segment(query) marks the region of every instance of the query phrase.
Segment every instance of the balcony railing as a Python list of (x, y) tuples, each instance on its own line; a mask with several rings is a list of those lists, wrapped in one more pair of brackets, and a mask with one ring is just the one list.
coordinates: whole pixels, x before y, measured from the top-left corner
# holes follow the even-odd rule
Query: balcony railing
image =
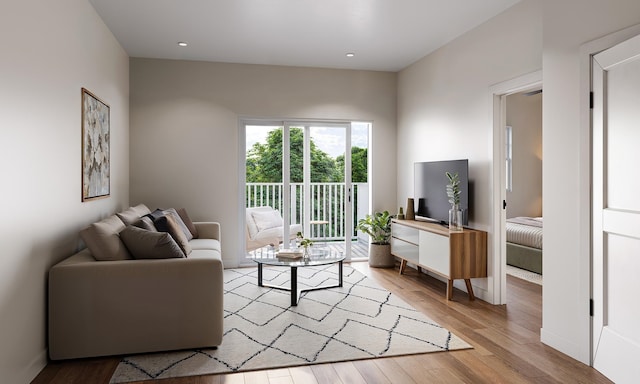
[[(352, 191), (353, 202), (352, 217), (346, 218), (346, 206), (349, 202), (344, 183), (310, 183), (310, 207), (309, 222), (316, 221), (325, 221), (329, 223), (321, 225), (310, 225), (304, 236), (312, 239), (345, 240), (346, 236), (346, 223), (351, 220), (353, 231), (350, 236), (354, 239), (357, 233), (355, 228), (357, 221), (365, 215), (368, 208), (368, 185), (364, 183), (352, 183)], [(246, 183), (246, 207), (269, 206), (283, 213), (283, 183)], [(305, 224), (304, 210), (305, 204), (304, 183), (290, 183), (291, 205), (289, 212), (291, 224)]]

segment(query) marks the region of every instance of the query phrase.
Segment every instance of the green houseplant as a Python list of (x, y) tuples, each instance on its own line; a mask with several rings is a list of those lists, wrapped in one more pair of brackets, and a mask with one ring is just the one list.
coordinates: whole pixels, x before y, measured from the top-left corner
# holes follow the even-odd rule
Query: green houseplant
[(460, 208), (460, 197), (461, 193), (460, 186), (460, 182), (458, 173), (445, 172), (449, 182), (446, 187), (446, 192), (449, 199), (448, 201), (452, 204), (451, 208), (449, 211), (449, 229), (453, 231), (462, 231), (462, 211)]
[(375, 212), (371, 215), (367, 214), (364, 219), (360, 219), (357, 225), (357, 229), (370, 236), (371, 240), (369, 244), (369, 264), (373, 267), (393, 267), (395, 264), (395, 260), (390, 251), (391, 225), (392, 216), (387, 210), (380, 212)]

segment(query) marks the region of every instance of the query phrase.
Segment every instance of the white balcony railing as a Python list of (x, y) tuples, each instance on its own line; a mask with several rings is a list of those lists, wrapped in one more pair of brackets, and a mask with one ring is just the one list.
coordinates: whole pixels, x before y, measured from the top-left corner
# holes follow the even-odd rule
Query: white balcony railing
[[(349, 202), (344, 183), (310, 183), (310, 214), (309, 221), (328, 221), (326, 225), (309, 225), (306, 237), (314, 239), (339, 240), (346, 240), (346, 223), (350, 220), (352, 224), (353, 232), (350, 237), (355, 238), (357, 221), (365, 215), (368, 208), (368, 185), (364, 183), (352, 183), (354, 205), (352, 211), (352, 217), (346, 218), (345, 207)], [(283, 213), (283, 183), (246, 183), (246, 207), (269, 206)], [(290, 183), (291, 205), (289, 212), (292, 224), (300, 223), (305, 225), (304, 208), (305, 204), (303, 191), (304, 183)]]

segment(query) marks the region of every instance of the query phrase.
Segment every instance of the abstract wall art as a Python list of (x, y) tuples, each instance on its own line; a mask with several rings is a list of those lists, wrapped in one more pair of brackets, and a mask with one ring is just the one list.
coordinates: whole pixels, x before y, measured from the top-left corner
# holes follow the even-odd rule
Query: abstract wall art
[(82, 88), (82, 201), (108, 197), (110, 194), (110, 110), (109, 106), (85, 88)]

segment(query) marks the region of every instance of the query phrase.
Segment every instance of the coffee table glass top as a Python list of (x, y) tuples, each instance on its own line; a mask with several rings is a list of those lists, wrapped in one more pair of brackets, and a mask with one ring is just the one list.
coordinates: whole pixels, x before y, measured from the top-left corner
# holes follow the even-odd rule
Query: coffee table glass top
[(296, 267), (313, 266), (326, 265), (336, 263), (345, 259), (345, 255), (341, 252), (334, 251), (327, 249), (315, 249), (311, 248), (309, 251), (309, 258), (300, 257), (295, 259), (286, 257), (278, 257), (275, 249), (264, 252), (252, 259), (257, 263), (260, 264), (276, 266), (285, 266)]

